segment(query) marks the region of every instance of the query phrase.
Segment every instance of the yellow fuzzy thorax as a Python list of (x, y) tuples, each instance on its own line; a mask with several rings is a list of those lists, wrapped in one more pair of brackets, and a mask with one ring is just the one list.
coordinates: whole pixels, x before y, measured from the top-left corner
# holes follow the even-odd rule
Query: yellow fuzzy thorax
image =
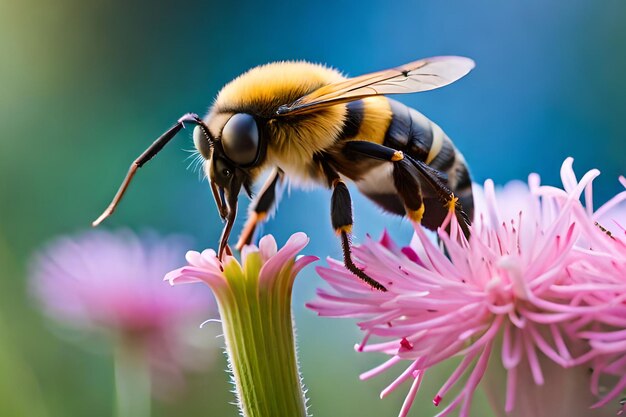
[(270, 118), (267, 125), (269, 136), (267, 162), (280, 167), (289, 174), (306, 182), (317, 177), (311, 166), (314, 154), (327, 149), (334, 144), (341, 132), (346, 112), (345, 104), (335, 105), (303, 116), (271, 118), (280, 105), (289, 104), (301, 97), (325, 85), (341, 81), (345, 79), (338, 71), (321, 65), (304, 62), (278, 62), (258, 66), (241, 75), (223, 87), (217, 97), (211, 112), (212, 119), (219, 125), (223, 126), (229, 116), (221, 117), (221, 114), (241, 111), (245, 109), (258, 109), (262, 116)]
[(225, 85), (219, 93), (215, 101), (215, 106), (219, 108), (228, 107), (241, 107), (253, 102), (279, 102), (281, 98), (287, 101), (280, 104), (286, 104), (322, 86), (345, 79), (338, 71), (319, 64), (314, 64), (302, 61), (283, 61), (258, 66), (249, 70)]

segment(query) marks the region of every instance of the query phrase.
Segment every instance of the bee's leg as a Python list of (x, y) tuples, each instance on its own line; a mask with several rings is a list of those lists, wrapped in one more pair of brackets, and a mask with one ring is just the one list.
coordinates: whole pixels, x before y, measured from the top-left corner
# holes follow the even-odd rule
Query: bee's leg
[(419, 179), (422, 178), (432, 186), (438, 194), (440, 199), (447, 205), (449, 209), (453, 210), (466, 237), (469, 237), (469, 220), (459, 204), (458, 200), (444, 182), (442, 174), (425, 163), (417, 160), (397, 150), (371, 142), (363, 141), (349, 141), (344, 147), (344, 152), (355, 152), (376, 159), (394, 162), (393, 174), (395, 187), (403, 200), (409, 218), (417, 223), (421, 221), (425, 210), (422, 200), (420, 183)]
[(352, 230), (353, 221), (352, 210), (352, 204), (349, 191), (345, 183), (338, 177), (332, 181), (333, 192), (331, 199), (331, 219), (332, 225), (337, 234), (341, 237), (341, 241), (343, 253), (344, 265), (352, 273), (372, 287), (381, 291), (386, 291), (385, 287), (377, 281), (372, 278), (354, 264), (352, 257), (350, 234)]
[(429, 166), (424, 162), (416, 160), (407, 155), (405, 156), (419, 172), (422, 178), (426, 180), (437, 192), (439, 194), (439, 198), (445, 203), (450, 211), (453, 211), (457, 219), (459, 225), (464, 234), (465, 238), (469, 238), (470, 234), (469, 226), (471, 222), (457, 198), (451, 190), (443, 182), (438, 171)]
[(251, 242), (258, 224), (265, 221), (275, 207), (278, 199), (277, 195), (284, 177), (284, 173), (280, 168), (276, 168), (268, 178), (258, 196), (253, 201), (251, 205), (246, 223), (243, 228), (236, 246), (236, 250), (241, 250), (243, 247)]
[(350, 234), (352, 230), (353, 221), (351, 197), (348, 189), (346, 185), (341, 179), (338, 173), (324, 161), (319, 161), (327, 177), (329, 187), (333, 189), (331, 200), (331, 220), (333, 228), (340, 237), (343, 251), (344, 264), (347, 269), (359, 278), (375, 289), (382, 291), (388, 291), (383, 285), (369, 276), (362, 270), (353, 263), (352, 256)]
[(404, 204), (406, 212), (408, 218), (415, 223), (420, 224), (424, 215), (425, 207), (423, 202), (421, 185), (419, 179), (419, 174), (406, 158), (398, 161), (394, 162), (393, 171), (393, 175), (394, 185)]
[(393, 162), (393, 178), (395, 187), (404, 204), (407, 216), (415, 223), (420, 223), (424, 214), (425, 209), (422, 197), (422, 193), (419, 178), (419, 174), (416, 169), (405, 157), (404, 153), (385, 146), (370, 142), (364, 141), (349, 141), (344, 147), (343, 151), (349, 155), (351, 152), (355, 152), (363, 156), (384, 161)]

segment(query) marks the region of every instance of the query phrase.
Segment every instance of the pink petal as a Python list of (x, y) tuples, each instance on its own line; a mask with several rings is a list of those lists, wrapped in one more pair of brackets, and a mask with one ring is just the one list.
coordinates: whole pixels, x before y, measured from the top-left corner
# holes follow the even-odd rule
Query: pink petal
[[(260, 286), (266, 285), (270, 285), (273, 278), (277, 276), (280, 271), (285, 265), (289, 261), (293, 259), (297, 253), (301, 251), (309, 242), (309, 238), (303, 232), (299, 232), (292, 235), (281, 249), (265, 263), (261, 269), (259, 276), (259, 282)], [(271, 253), (271, 240), (264, 244), (268, 246), (267, 253)]]

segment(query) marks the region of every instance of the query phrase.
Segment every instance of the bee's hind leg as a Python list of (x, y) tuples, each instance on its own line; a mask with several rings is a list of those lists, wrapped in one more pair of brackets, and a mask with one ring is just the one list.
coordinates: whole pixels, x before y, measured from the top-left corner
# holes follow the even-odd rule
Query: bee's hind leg
[(419, 224), (423, 217), (425, 210), (419, 178), (419, 173), (413, 165), (405, 157), (403, 152), (385, 146), (370, 142), (364, 141), (350, 141), (344, 147), (343, 152), (349, 156), (354, 152), (366, 157), (394, 163), (393, 164), (393, 176), (394, 186), (400, 197), (405, 207), (406, 213), (410, 220)]
[(344, 147), (344, 153), (354, 152), (372, 158), (394, 163), (393, 176), (395, 187), (403, 201), (408, 216), (413, 222), (420, 223), (424, 214), (425, 209), (422, 198), (420, 178), (427, 182), (437, 193), (439, 197), (449, 210), (454, 211), (465, 236), (469, 238), (469, 219), (458, 202), (458, 198), (451, 191), (444, 182), (443, 174), (421, 161), (416, 160), (403, 152), (375, 143), (364, 141), (349, 141)]
[(428, 165), (425, 162), (419, 161), (406, 155), (406, 159), (410, 161), (413, 166), (418, 170), (424, 180), (427, 181), (438, 194), (440, 200), (445, 203), (448, 209), (455, 214), (459, 225), (466, 239), (468, 239), (470, 235), (469, 227), (471, 222), (468, 216), (459, 202), (459, 200), (449, 188), (442, 180), (439, 172)]
[(256, 196), (250, 207), (247, 220), (242, 230), (238, 241), (235, 248), (240, 251), (244, 245), (250, 244), (258, 225), (266, 220), (271, 214), (275, 208), (279, 199), (280, 190), (284, 177), (284, 173), (281, 169), (277, 167), (272, 172), (266, 181), (258, 196)]
[(331, 219), (332, 225), (336, 233), (340, 236), (343, 254), (344, 265), (348, 270), (373, 288), (382, 291), (387, 291), (386, 287), (366, 274), (364, 271), (355, 265), (352, 259), (352, 255), (350, 235), (352, 230), (353, 220), (351, 196), (346, 185), (341, 179), (338, 173), (324, 161), (320, 160), (321, 165), (327, 178), (329, 187), (333, 190), (331, 201)]

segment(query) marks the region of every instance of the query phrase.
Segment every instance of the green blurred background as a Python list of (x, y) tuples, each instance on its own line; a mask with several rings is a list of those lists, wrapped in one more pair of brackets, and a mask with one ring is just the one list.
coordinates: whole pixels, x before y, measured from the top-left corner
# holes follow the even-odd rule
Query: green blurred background
[[(566, 156), (575, 156), (578, 173), (596, 166), (605, 173), (595, 190), (601, 201), (618, 190), (617, 175), (626, 173), (626, 3), (620, 0), (499, 1), (495, 0), (395, 2), (369, 0), (304, 2), (269, 1), (201, 2), (0, 0), (0, 416), (110, 416), (112, 412), (112, 365), (109, 355), (90, 352), (57, 337), (26, 292), (26, 265), (31, 253), (52, 237), (85, 229), (108, 203), (132, 159), (184, 112), (204, 113), (220, 87), (246, 69), (272, 60), (303, 59), (330, 64), (352, 75), (398, 65), (422, 57), (445, 54), (466, 55), (476, 60), (478, 66), (467, 78), (445, 89), (400, 98), (440, 124), (464, 153), (478, 182), (492, 177), (498, 184), (539, 171), (546, 182), (557, 183), (560, 164)], [(310, 267), (295, 285), (295, 307), (301, 364), (314, 416), (396, 416), (407, 390), (400, 390), (381, 402), (377, 392), (396, 376), (390, 374), (362, 383), (356, 375), (379, 363), (383, 358), (352, 351), (360, 336), (352, 322), (317, 318), (303, 307), (321, 283)], [(215, 246), (221, 227), (207, 188), (187, 166), (185, 149), (193, 147), (189, 136), (184, 134), (139, 174), (125, 201), (106, 227), (146, 228), (192, 235), (200, 247)], [(321, 256), (341, 256), (328, 219), (329, 194), (325, 189), (306, 193), (295, 190), (280, 204), (279, 217), (264, 228), (282, 243), (294, 231), (303, 230), (313, 238), (307, 252)], [(194, 377), (188, 391), (176, 401), (155, 404), (155, 416), (237, 416), (221, 353), (217, 353), (216, 365), (210, 373)], [(412, 231), (405, 221), (385, 215), (354, 192), (357, 241), (367, 233), (377, 236), (386, 226), (397, 239), (407, 243)], [(445, 378), (446, 371), (429, 373), (411, 416), (434, 416), (431, 398)], [(490, 416), (480, 394), (475, 402), (475, 416)]]

